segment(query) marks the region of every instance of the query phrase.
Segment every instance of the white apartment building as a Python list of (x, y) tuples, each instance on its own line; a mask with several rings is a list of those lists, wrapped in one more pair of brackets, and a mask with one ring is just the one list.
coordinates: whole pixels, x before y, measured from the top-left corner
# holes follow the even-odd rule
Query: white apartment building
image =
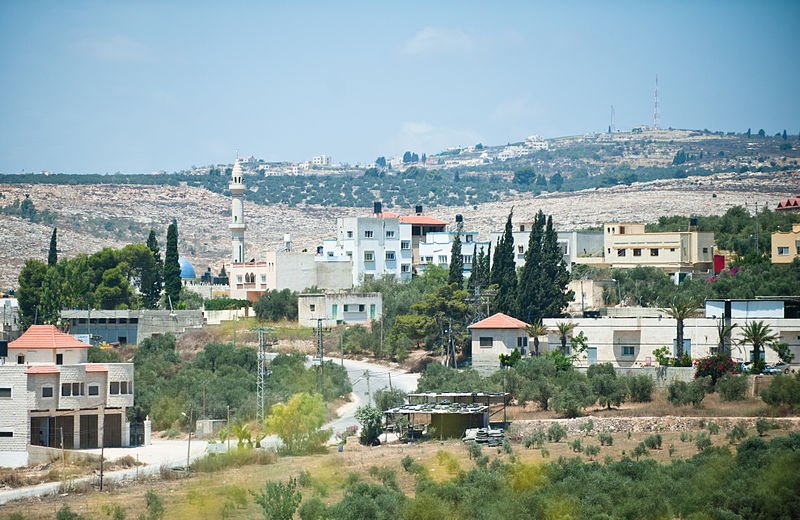
[(461, 238), (461, 248), (464, 276), (469, 276), (472, 271), (474, 260), (474, 253), (483, 250), (484, 254), (488, 254), (490, 243), (477, 241), (478, 233), (473, 231), (446, 231), (444, 232), (432, 232), (427, 234), (424, 242), (419, 243), (419, 260), (418, 271), (423, 271), (429, 265), (435, 265), (443, 267), (449, 267), (451, 260), (451, 253), (453, 241), (458, 233)]
[[(352, 260), (352, 283), (355, 287), (365, 278), (391, 275), (400, 280), (409, 280), (412, 275), (412, 226), (401, 222), (397, 216), (388, 216), (377, 210), (373, 216), (365, 217), (337, 217), (337, 235), (335, 241), (327, 240), (323, 242), (320, 262), (339, 261), (345, 257)], [(380, 204), (376, 202), (376, 209), (380, 211)]]
[[(604, 262), (603, 251), (603, 233), (595, 231), (558, 231), (557, 240), (567, 267), (570, 271), (573, 264), (583, 264), (600, 265)], [(526, 253), (533, 223), (527, 221), (516, 224), (511, 232), (514, 239), (514, 255), (516, 267), (520, 268), (524, 267)], [(490, 236), (491, 243), (496, 244), (503, 234), (502, 232), (492, 232)]]
[[(779, 342), (786, 342), (795, 356), (795, 360), (800, 359), (800, 297), (781, 299), (743, 300), (707, 300), (704, 315), (684, 320), (684, 350), (694, 359), (707, 357), (718, 352), (719, 341), (717, 327), (721, 319), (735, 325), (732, 336), (731, 354), (735, 361), (752, 361), (753, 355), (750, 345), (742, 345), (738, 341), (742, 328), (750, 321), (764, 321), (779, 338)], [(674, 357), (676, 353), (677, 322), (658, 308), (640, 308), (636, 316), (618, 317), (580, 318), (570, 320), (575, 324), (573, 335), (583, 332), (588, 339), (588, 350), (585, 357), (579, 364), (609, 363), (622, 367), (656, 366), (653, 350), (666, 346)], [(559, 318), (542, 320), (549, 332), (546, 342), (540, 344), (546, 350), (560, 349), (560, 340), (557, 330), (557, 324), (567, 319)], [(762, 354), (767, 364), (780, 361), (775, 351), (767, 346)]]
[(323, 326), (329, 327), (341, 324), (360, 325), (370, 325), (373, 321), (382, 319), (382, 293), (363, 293), (342, 291), (344, 292), (312, 293), (298, 295), (298, 320), (300, 325), (311, 327), (316, 327), (319, 319), (323, 320)]
[(98, 448), (102, 442), (105, 447), (129, 446), (131, 425), (127, 422), (126, 409), (133, 406), (134, 372), (132, 363), (87, 363), (88, 344), (82, 342), (50, 325), (33, 325), (16, 340), (8, 344), (7, 357), (0, 357), (0, 466), (15, 467), (27, 465), (29, 458), (28, 450), (30, 445), (73, 449)]

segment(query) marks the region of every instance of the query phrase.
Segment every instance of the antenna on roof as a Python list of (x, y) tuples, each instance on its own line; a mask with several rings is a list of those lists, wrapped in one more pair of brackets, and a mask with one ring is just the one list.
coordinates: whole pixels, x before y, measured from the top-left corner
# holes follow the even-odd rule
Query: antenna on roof
[(658, 104), (658, 76), (656, 73), (655, 84), (654, 105), (653, 126), (653, 130), (657, 130), (658, 128), (659, 111)]

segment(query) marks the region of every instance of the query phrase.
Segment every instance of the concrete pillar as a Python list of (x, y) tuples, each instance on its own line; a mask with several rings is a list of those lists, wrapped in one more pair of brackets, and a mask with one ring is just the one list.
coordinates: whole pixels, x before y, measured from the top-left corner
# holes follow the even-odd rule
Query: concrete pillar
[(152, 444), (151, 436), (152, 430), (152, 425), (148, 415), (144, 422), (144, 446), (148, 446)]
[(121, 443), (122, 447), (130, 447), (130, 424), (127, 418), (126, 411), (124, 406), (122, 410), (121, 421)]
[(73, 449), (79, 449), (80, 447), (81, 436), (80, 435), (80, 415), (78, 411), (73, 412)]
[(98, 435), (97, 437), (98, 441), (98, 447), (103, 447), (104, 437), (104, 423), (105, 415), (104, 408), (100, 407), (97, 411), (97, 415), (98, 419), (97, 421)]

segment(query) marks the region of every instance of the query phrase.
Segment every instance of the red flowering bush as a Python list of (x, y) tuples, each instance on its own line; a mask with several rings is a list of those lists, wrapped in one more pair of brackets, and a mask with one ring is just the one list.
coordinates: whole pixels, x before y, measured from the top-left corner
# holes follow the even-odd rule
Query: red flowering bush
[(713, 356), (695, 361), (695, 379), (707, 376), (711, 378), (712, 385), (715, 385), (718, 379), (727, 374), (737, 374), (737, 365), (728, 354), (718, 354)]

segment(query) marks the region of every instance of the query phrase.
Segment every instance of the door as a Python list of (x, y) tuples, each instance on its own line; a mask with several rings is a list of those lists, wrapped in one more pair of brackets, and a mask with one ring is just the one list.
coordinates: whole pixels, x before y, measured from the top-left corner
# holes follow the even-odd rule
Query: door
[(587, 352), (589, 365), (593, 365), (597, 363), (597, 348), (595, 347), (589, 347)]
[(107, 414), (104, 418), (104, 447), (121, 447), (122, 421), (122, 414), (115, 414), (111, 415)]
[(98, 415), (80, 415), (80, 439), (79, 443), (80, 449), (93, 449), (98, 447)]

